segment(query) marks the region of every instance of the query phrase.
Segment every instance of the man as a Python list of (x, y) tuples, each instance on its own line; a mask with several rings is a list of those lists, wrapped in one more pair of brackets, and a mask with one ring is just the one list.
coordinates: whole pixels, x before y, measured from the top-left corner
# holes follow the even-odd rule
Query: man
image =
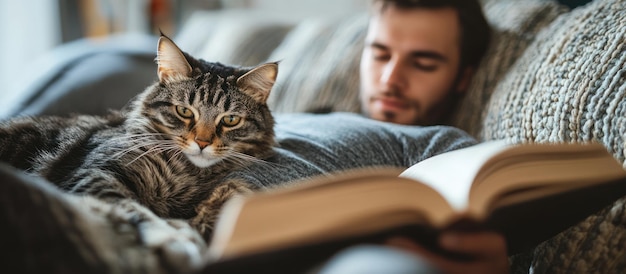
[[(487, 49), (490, 38), (490, 28), (484, 17), (480, 4), (476, 1), (462, 0), (374, 0), (360, 65), (361, 86), (360, 97), (363, 113), (373, 119), (406, 125), (431, 125), (444, 123), (446, 119), (466, 90), (474, 72)], [(428, 264), (446, 273), (508, 273), (508, 264), (506, 254), (506, 244), (502, 236), (496, 233), (484, 232), (468, 234), (449, 232), (442, 235), (439, 242), (441, 247), (450, 251), (470, 254), (477, 259), (470, 261), (454, 261), (430, 252), (409, 240), (400, 237), (387, 240), (387, 244), (415, 253)], [(349, 268), (336, 268), (331, 270), (349, 271)]]
[(402, 124), (429, 125), (442, 123), (466, 90), (473, 74), (488, 46), (490, 37), (490, 29), (482, 13), (481, 7), (477, 1), (451, 0), (442, 1), (430, 0), (374, 0), (370, 22), (365, 41), (365, 48), (362, 54), (360, 71), (361, 77), (361, 102), (364, 113), (374, 119)]

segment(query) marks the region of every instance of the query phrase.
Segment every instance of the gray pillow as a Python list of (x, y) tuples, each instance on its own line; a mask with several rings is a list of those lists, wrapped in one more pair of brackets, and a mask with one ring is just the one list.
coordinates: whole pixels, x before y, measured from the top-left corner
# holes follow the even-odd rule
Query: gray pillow
[(520, 56), (535, 39), (538, 32), (547, 26), (558, 16), (568, 10), (555, 1), (535, 0), (528, 0), (524, 1), (492, 1), (485, 5), (484, 12), (493, 30), (493, 36), (491, 45), (475, 74), (468, 88), (467, 93), (452, 116), (448, 124), (461, 128), (477, 138), (482, 128), (482, 122), (486, 113), (487, 104), (498, 83), (509, 73), (523, 73), (523, 71), (511, 72), (511, 68)]

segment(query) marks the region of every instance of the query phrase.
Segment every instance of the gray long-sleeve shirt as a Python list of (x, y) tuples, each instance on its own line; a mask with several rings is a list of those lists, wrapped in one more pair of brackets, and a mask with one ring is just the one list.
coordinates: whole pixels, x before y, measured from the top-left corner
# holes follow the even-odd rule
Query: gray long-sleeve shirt
[(356, 114), (346, 113), (333, 113), (329, 114), (276, 114), (276, 138), (278, 145), (275, 149), (275, 155), (263, 162), (258, 162), (247, 168), (233, 173), (228, 177), (240, 178), (261, 187), (265, 187), (294, 181), (313, 176), (358, 168), (388, 166), (405, 168), (429, 157), (445, 152), (477, 144), (476, 140), (461, 130), (446, 126), (434, 126), (428, 127), (400, 125), (372, 120)]

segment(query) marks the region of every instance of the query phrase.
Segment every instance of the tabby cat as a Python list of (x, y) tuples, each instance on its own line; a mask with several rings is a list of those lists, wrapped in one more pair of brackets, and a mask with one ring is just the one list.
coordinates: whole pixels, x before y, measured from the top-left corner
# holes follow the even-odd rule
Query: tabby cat
[(270, 156), (274, 142), (274, 121), (266, 102), (277, 75), (277, 63), (268, 63), (252, 68), (238, 68), (196, 59), (181, 51), (175, 43), (165, 36), (161, 36), (157, 45), (158, 81), (141, 93), (125, 108), (105, 116), (37, 117), (16, 118), (0, 123), (0, 160), (34, 175), (43, 177), (65, 191), (95, 197), (108, 202), (132, 204), (138, 202), (161, 217), (189, 220), (208, 241), (218, 210), (226, 199), (236, 193), (250, 191), (250, 187), (242, 182), (224, 182), (220, 179), (229, 171)]

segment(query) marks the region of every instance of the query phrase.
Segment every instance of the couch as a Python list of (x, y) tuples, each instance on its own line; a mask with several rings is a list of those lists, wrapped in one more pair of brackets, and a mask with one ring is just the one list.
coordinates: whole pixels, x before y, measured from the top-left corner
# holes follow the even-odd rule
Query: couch
[[(508, 139), (518, 142), (530, 141), (539, 142), (599, 141), (623, 164), (626, 158), (626, 0), (596, 0), (573, 9), (550, 0), (500, 1), (487, 1), (484, 8), (495, 35), (486, 57), (477, 71), (467, 94), (448, 123), (466, 131), (480, 140)], [(268, 101), (273, 112), (358, 111), (358, 64), (368, 15), (360, 12), (340, 17), (309, 18), (302, 21), (290, 21), (264, 14), (197, 12), (186, 23), (174, 39), (182, 49), (194, 55), (208, 60), (248, 66), (265, 61), (280, 61), (280, 74)], [(97, 42), (83, 41), (64, 46), (55, 52), (71, 56), (59, 59), (44, 73), (36, 74), (33, 81), (15, 90), (11, 109), (5, 110), (4, 117), (23, 114), (60, 114), (70, 112), (101, 114), (109, 108), (120, 108), (135, 94), (155, 79), (154, 48), (156, 37), (123, 36)], [(529, 251), (511, 256), (512, 273), (626, 273), (626, 197)]]

